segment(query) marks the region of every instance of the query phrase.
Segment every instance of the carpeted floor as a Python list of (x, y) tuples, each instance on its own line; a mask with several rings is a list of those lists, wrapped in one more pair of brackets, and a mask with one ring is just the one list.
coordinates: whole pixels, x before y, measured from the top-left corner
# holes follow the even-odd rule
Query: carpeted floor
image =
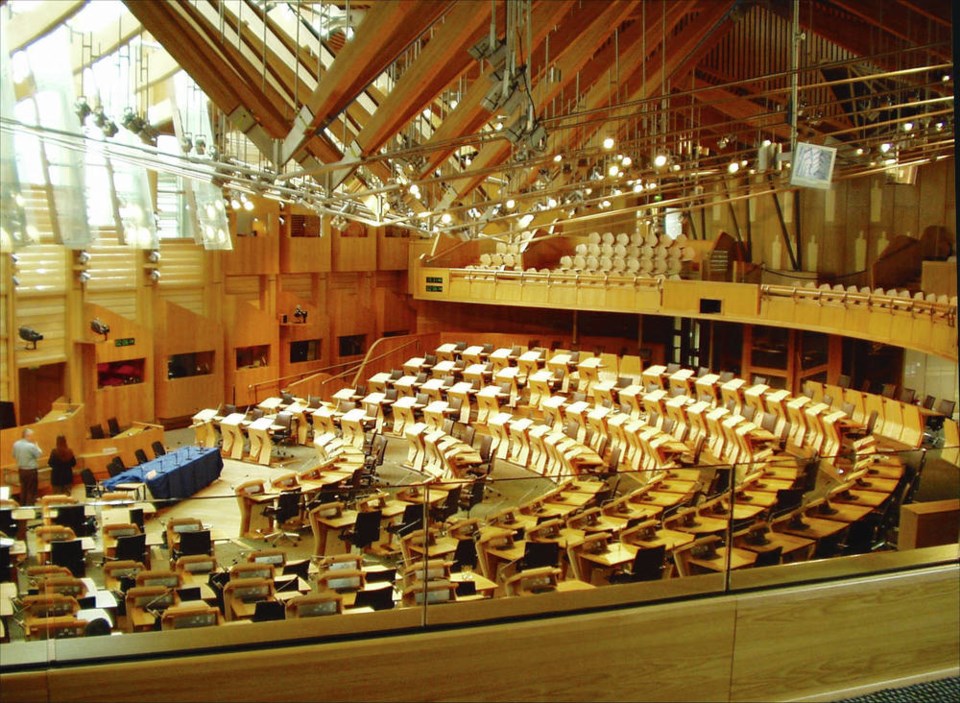
[(836, 703), (943, 703), (960, 701), (960, 678), (954, 677), (916, 684), (900, 688), (885, 689), (869, 694), (852, 698), (844, 699)]

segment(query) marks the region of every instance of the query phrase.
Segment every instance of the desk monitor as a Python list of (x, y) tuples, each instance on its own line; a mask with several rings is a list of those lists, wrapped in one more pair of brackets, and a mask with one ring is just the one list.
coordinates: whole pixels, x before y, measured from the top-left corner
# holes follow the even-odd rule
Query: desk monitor
[(210, 554), (212, 547), (210, 530), (195, 530), (181, 533), (178, 551), (180, 555), (199, 555)]
[(129, 511), (129, 518), (130, 522), (136, 525), (140, 528), (141, 532), (144, 531), (144, 512), (143, 508), (131, 508)]
[(282, 565), (282, 575), (295, 575), (302, 579), (307, 580), (309, 572), (309, 568), (310, 564), (309, 560), (299, 560)]
[(393, 583), (396, 578), (396, 568), (387, 568), (383, 569), (377, 569), (366, 571), (365, 575), (367, 583), (381, 583), (386, 582)]
[(376, 588), (378, 589), (365, 590), (357, 592), (355, 599), (354, 606), (358, 608), (363, 607), (368, 607), (375, 611), (391, 609), (394, 608), (393, 592), (393, 588)]
[(477, 594), (476, 583), (473, 581), (461, 581), (457, 583), (456, 590), (456, 594), (458, 597), (473, 596)]
[(12, 509), (6, 508), (4, 509), (0, 509), (0, 532), (9, 537), (15, 537), (18, 530), (17, 522), (12, 518)]
[(262, 600), (255, 603), (255, 610), (251, 619), (254, 622), (262, 622), (274, 620), (281, 620), (285, 619), (285, 607), (283, 603), (279, 601)]
[(177, 589), (178, 595), (181, 602), (201, 600), (201, 591), (199, 586), (194, 586), (190, 587), (185, 587)]
[(91, 595), (77, 598), (77, 602), (80, 609), (88, 609), (96, 607), (96, 595)]

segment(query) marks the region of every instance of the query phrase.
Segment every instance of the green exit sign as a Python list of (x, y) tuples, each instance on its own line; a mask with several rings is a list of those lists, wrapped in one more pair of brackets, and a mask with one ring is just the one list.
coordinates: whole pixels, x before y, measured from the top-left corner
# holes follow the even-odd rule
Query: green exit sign
[(426, 283), (431, 284), (442, 284), (443, 280), (442, 277), (438, 277), (426, 276)]
[(443, 289), (442, 285), (426, 285), (426, 292), (442, 293)]
[(115, 340), (115, 347), (122, 347), (131, 346), (135, 345), (135, 338), (119, 338)]

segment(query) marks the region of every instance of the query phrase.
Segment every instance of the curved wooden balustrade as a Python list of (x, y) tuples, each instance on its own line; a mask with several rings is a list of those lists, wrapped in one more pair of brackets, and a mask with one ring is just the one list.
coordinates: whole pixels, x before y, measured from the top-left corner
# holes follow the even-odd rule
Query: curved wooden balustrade
[(420, 268), (416, 273), (415, 297), (425, 300), (668, 315), (790, 327), (861, 338), (925, 352), (957, 362), (957, 298), (942, 303), (892, 295), (771, 285), (662, 279), (621, 275), (599, 275), (556, 272), (521, 272), (468, 269)]

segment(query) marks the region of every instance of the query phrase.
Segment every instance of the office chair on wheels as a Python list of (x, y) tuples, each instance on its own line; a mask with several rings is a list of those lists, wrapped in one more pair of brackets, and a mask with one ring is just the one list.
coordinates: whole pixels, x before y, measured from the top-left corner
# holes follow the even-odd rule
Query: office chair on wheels
[(263, 510), (263, 514), (271, 518), (276, 528), (273, 532), (263, 535), (263, 539), (272, 544), (276, 544), (281, 540), (285, 539), (293, 544), (297, 544), (300, 537), (299, 533), (285, 529), (284, 526), (296, 519), (299, 527), (301, 512), (301, 489), (297, 488), (289, 491), (282, 491), (278, 496), (273, 506), (268, 506)]
[[(271, 429), (271, 442), (279, 449), (296, 443), (296, 436), (293, 431), (292, 422), (293, 417), (291, 413), (283, 412), (279, 412), (275, 418), (273, 427)], [(289, 458), (293, 455), (288, 452), (278, 451), (275, 457), (282, 458)]]
[(362, 512), (358, 513), (355, 523), (352, 527), (344, 530), (340, 533), (339, 538), (361, 551), (378, 541), (381, 533), (382, 511), (376, 511)]

